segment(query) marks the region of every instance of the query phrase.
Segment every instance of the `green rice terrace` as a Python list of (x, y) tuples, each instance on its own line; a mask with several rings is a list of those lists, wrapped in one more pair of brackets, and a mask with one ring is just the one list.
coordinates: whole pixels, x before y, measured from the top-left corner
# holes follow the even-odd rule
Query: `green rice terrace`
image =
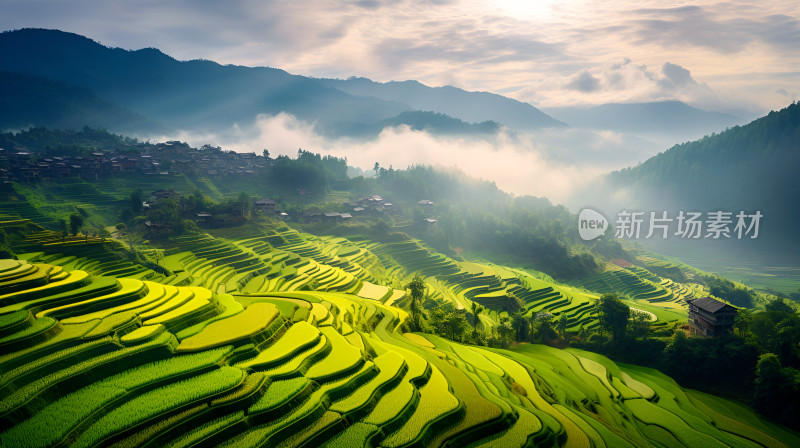
[[(612, 240), (594, 248), (572, 240), (569, 211), (541, 199), (508, 197), (493, 184), (477, 183), (421, 167), (399, 170), (376, 168), (376, 178), (347, 178), (345, 161), (300, 151), (297, 158), (247, 157), (265, 170), (260, 175), (207, 177), (202, 173), (47, 176), (32, 182), (5, 182), (0, 189), (0, 447), (252, 447), (769, 447), (800, 447), (794, 419), (793, 402), (800, 319), (791, 305), (661, 256), (624, 248)], [(690, 337), (688, 300), (711, 296), (735, 306), (746, 317), (727, 338)], [(239, 157), (215, 148), (199, 150), (182, 146), (187, 154), (220, 160)], [(164, 147), (142, 143), (139, 150), (168, 161)]]
[(409, 298), (405, 285), (416, 273), (426, 282), (427, 300), (465, 310), (481, 305), (480, 328), (487, 333), (497, 333), (512, 314), (565, 316), (567, 328), (574, 331), (598, 326), (594, 308), (600, 293), (615, 291), (632, 308), (645, 312), (652, 326), (686, 319), (685, 301), (702, 287), (662, 278), (641, 267), (622, 268), (610, 265), (598, 276), (565, 285), (541, 273), (478, 261), (455, 261), (415, 239), (391, 243), (313, 235), (285, 227), (227, 239), (200, 233), (177, 237), (144, 255), (157, 262), (134, 263), (107, 255), (123, 243), (105, 238), (65, 237), (20, 218), (3, 220), (5, 229), (27, 227), (27, 236), (16, 248), (19, 260), (0, 259), (0, 447), (96, 446), (367, 447), (443, 446), (462, 447), (566, 446), (571, 447), (800, 447), (798, 434), (765, 420), (742, 404), (684, 388), (657, 370), (613, 362), (604, 356), (571, 348), (564, 350), (538, 344), (512, 344), (506, 349), (462, 344), (430, 334), (407, 331)]

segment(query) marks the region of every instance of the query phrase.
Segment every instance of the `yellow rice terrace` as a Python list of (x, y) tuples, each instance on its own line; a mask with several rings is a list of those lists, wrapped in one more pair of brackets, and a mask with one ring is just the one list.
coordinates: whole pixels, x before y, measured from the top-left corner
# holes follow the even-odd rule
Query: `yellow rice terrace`
[[(589, 447), (796, 447), (800, 441), (792, 432), (767, 422), (740, 404), (682, 388), (657, 370), (615, 363), (598, 354), (535, 344), (513, 344), (507, 349), (463, 345), (431, 334), (402, 332), (411, 315), (390, 303), (406, 300), (405, 291), (365, 281), (360, 264), (397, 249), (359, 244), (344, 250), (330, 246), (344, 241), (318, 241), (316, 245), (289, 233), (282, 247), (269, 251), (255, 238), (230, 242), (216, 241), (232, 250), (228, 263), (206, 263), (200, 253), (173, 251), (166, 261), (177, 272), (182, 265), (203, 287), (170, 276), (121, 277), (92, 274), (99, 266), (78, 268), (80, 257), (46, 257), (40, 253), (0, 263), (0, 444), (5, 447), (95, 446), (244, 447), (284, 446), (331, 447), (480, 446), (493, 447), (552, 446)], [(428, 263), (429, 275), (462, 275), (462, 291), (442, 279), (428, 282), (439, 296), (463, 301), (471, 279), (480, 286), (491, 273), (501, 288), (518, 288), (520, 300), (533, 307), (546, 295), (569, 307), (578, 325), (582, 300), (577, 289), (537, 288), (533, 278), (524, 282), (509, 270), (442, 260)], [(267, 256), (284, 260), (248, 271), (248, 259)], [(313, 279), (316, 291), (290, 287)], [(336, 266), (309, 259), (333, 256)], [(611, 273), (596, 281), (612, 282)]]

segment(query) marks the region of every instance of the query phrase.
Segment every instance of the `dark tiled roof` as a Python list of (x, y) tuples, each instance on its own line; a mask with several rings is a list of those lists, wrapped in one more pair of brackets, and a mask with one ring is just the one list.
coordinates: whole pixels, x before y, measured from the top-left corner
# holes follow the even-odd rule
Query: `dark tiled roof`
[(703, 297), (691, 301), (690, 303), (698, 308), (706, 311), (711, 313), (715, 313), (726, 307), (730, 309), (725, 311), (736, 311), (736, 309), (724, 303), (714, 299), (710, 297)]

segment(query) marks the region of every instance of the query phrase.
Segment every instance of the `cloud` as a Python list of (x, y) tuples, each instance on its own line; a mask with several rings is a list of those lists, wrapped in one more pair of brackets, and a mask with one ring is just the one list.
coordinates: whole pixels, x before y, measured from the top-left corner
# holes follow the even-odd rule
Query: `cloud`
[(720, 93), (714, 90), (707, 84), (696, 81), (689, 70), (679, 64), (666, 61), (658, 68), (651, 68), (644, 64), (637, 64), (627, 57), (592, 69), (585, 69), (565, 77), (560, 83), (552, 81), (540, 85), (536, 90), (536, 94), (541, 102), (547, 104), (573, 105), (636, 102), (649, 102), (675, 100), (685, 102), (707, 110), (723, 110), (732, 108), (737, 104), (741, 104), (741, 100)]
[(800, 43), (800, 20), (784, 14), (768, 14), (746, 5), (724, 4), (703, 7), (695, 5), (671, 8), (638, 9), (633, 11), (634, 16), (629, 22), (633, 29), (633, 33), (638, 39), (636, 44), (648, 44), (656, 42), (666, 46), (692, 46), (709, 48), (726, 54), (744, 51), (752, 42), (763, 42), (781, 51), (795, 51)]
[(572, 77), (566, 85), (566, 88), (588, 93), (600, 89), (600, 80), (591, 75), (587, 70), (584, 70)]
[(567, 200), (572, 194), (610, 170), (620, 168), (645, 159), (655, 148), (642, 149), (641, 141), (634, 141), (620, 134), (591, 132), (571, 129), (542, 131), (531, 134), (522, 134), (505, 131), (493, 138), (479, 139), (434, 136), (426, 132), (410, 130), (407, 126), (386, 129), (375, 139), (368, 141), (348, 139), (328, 139), (314, 132), (313, 126), (284, 113), (274, 116), (259, 115), (253, 123), (234, 126), (225, 132), (215, 133), (194, 131), (162, 136), (144, 136), (159, 141), (177, 139), (198, 146), (210, 144), (239, 152), (254, 152), (258, 154), (266, 147), (272, 156), (283, 155), (295, 156), (300, 148), (314, 152), (347, 158), (349, 165), (368, 171), (378, 162), (385, 167), (403, 168), (419, 164), (458, 169), (471, 176), (496, 182), (501, 189), (517, 194), (529, 194), (546, 197), (557, 203)]
[(661, 69), (662, 74), (664, 75), (664, 79), (662, 83), (666, 87), (677, 87), (677, 88), (689, 86), (696, 86), (697, 82), (692, 77), (690, 71), (684, 68), (679, 65), (668, 62), (665, 62)]
[(458, 66), (460, 70), (483, 71), (488, 68), (509, 67), (519, 64), (528, 65), (535, 61), (539, 62), (560, 60), (568, 58), (565, 54), (566, 44), (557, 42), (549, 42), (539, 35), (532, 32), (507, 33), (500, 30), (504, 25), (494, 21), (489, 26), (483, 18), (456, 20), (430, 20), (420, 24), (421, 33), (410, 35), (406, 34), (399, 36), (392, 34), (378, 39), (371, 52), (375, 59), (380, 61), (385, 69), (404, 72), (408, 67), (447, 64)]
[[(552, 0), (532, 2), (461, 0), (323, 0), (271, 1), (233, 0), (222, 2), (188, 0), (119, 2), (97, 0), (4, 0), (0, 5), (0, 30), (37, 26), (81, 33), (104, 44), (129, 49), (155, 47), (180, 60), (203, 58), (226, 64), (277, 67), (296, 74), (324, 77), (364, 76), (379, 81), (414, 79), (433, 86), (451, 83), (468, 90), (499, 92), (536, 105), (555, 106), (579, 103), (594, 104), (613, 85), (630, 85), (630, 75), (620, 71), (603, 78), (599, 72), (615, 61), (629, 56), (636, 64), (658, 67), (667, 61), (692, 70), (699, 86), (711, 82), (717, 92), (730, 91), (729, 97), (739, 102), (757, 102), (763, 110), (783, 106), (781, 95), (763, 95), (777, 85), (765, 75), (792, 72), (800, 65), (800, 13), (792, 0), (752, 4), (697, 0), (686, 6), (665, 8), (657, 1), (586, 2), (575, 0)], [(679, 82), (679, 72), (664, 68), (652, 72), (678, 89), (690, 87)], [(651, 101), (653, 89), (633, 90), (644, 95), (638, 98), (626, 95), (612, 101)], [(779, 86), (789, 91), (800, 91), (800, 77), (782, 79)]]

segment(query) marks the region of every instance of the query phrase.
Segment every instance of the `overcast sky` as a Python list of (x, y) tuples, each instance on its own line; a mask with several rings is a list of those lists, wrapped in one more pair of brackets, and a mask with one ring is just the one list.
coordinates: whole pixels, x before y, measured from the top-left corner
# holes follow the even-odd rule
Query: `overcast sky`
[(716, 2), (505, 0), (491, 2), (467, 0), (395, 1), (384, 0), (340, 1), (157, 0), (129, 1), (87, 0), (1, 0), (0, 5), (0, 30), (28, 27), (54, 28), (82, 34), (108, 46), (135, 49), (153, 46), (180, 60), (203, 58), (226, 64), (278, 67), (293, 73), (321, 77), (363, 76), (379, 81), (415, 79), (432, 86), (449, 84), (469, 90), (493, 91), (540, 107), (678, 99), (706, 109), (762, 111), (781, 108), (800, 97), (800, 4), (799, 0), (748, 2)]

